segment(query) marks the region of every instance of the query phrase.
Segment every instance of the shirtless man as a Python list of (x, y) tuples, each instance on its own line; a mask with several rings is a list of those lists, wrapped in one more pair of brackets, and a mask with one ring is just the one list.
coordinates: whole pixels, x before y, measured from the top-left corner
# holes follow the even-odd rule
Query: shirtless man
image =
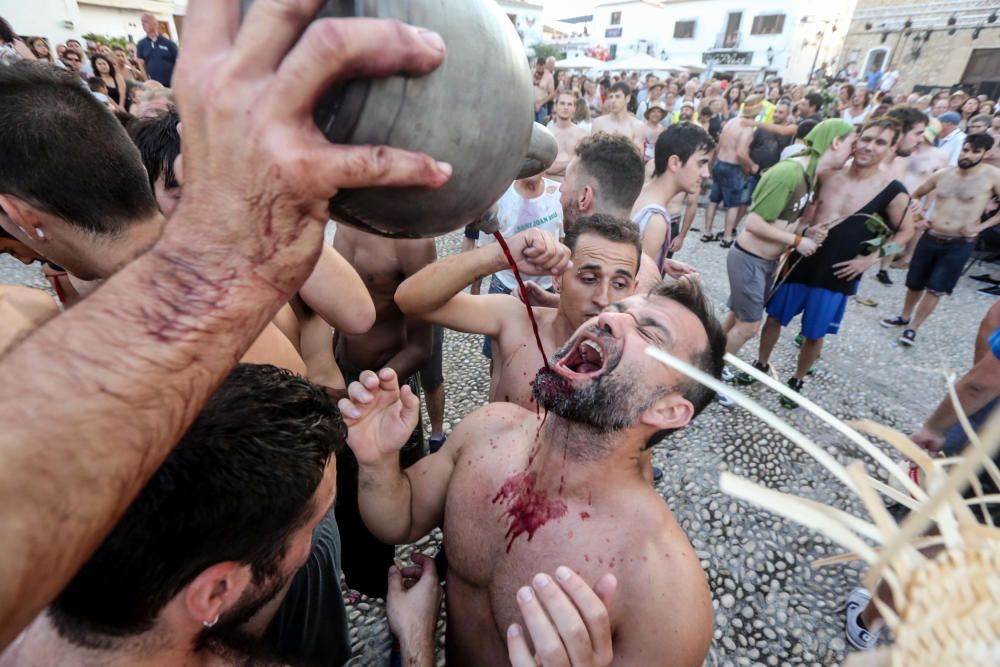
[(914, 344), (917, 330), (936, 308), (941, 296), (952, 292), (975, 245), (976, 238), (980, 232), (1000, 222), (1000, 212), (982, 222), (982, 213), (992, 197), (1000, 196), (1000, 169), (983, 163), (984, 157), (993, 146), (993, 138), (985, 134), (974, 134), (967, 137), (962, 147), (958, 165), (936, 172), (912, 194), (915, 200), (935, 192), (936, 198), (932, 219), (924, 221), (926, 232), (917, 245), (906, 279), (907, 290), (901, 315), (881, 322), (884, 327), (906, 327), (898, 341), (907, 347)]
[[(531, 410), (536, 408), (532, 395), (531, 380), (542, 363), (523, 304), (516, 295), (496, 294), (473, 296), (462, 291), (474, 278), (506, 268), (508, 264), (498, 244), (489, 244), (470, 252), (449, 257), (426, 267), (400, 286), (395, 296), (396, 302), (404, 313), (454, 330), (491, 336), (495, 351), (490, 396), (491, 401), (511, 402)], [(560, 298), (555, 308), (534, 308), (541, 344), (547, 355), (560, 348), (576, 329), (611, 303), (633, 294), (639, 261), (639, 237), (636, 229), (625, 221), (610, 216), (596, 215), (579, 219), (567, 232), (565, 246), (543, 230), (532, 228), (509, 238), (508, 244), (521, 272), (530, 275), (553, 275)]]
[[(610, 570), (618, 577), (618, 596), (609, 611), (615, 665), (701, 666), (711, 641), (712, 610), (704, 572), (671, 511), (640, 474), (640, 452), (664, 433), (685, 427), (711, 400), (712, 394), (645, 356), (648, 345), (661, 347), (717, 377), (721, 372), (724, 338), (699, 288), (684, 281), (617, 303), (583, 325), (534, 380), (534, 394), (547, 417), (513, 404), (491, 404), (465, 417), (442, 450), (403, 472), (396, 462), (398, 448), (417, 419), (417, 402), (405, 386), (401, 392), (392, 371), (367, 372), (339, 404), (349, 426), (349, 443), (363, 467), (362, 505), (366, 522), (388, 543), (410, 543), (440, 525), (447, 557), (448, 665), (507, 666), (504, 637), (519, 612), (511, 597), (527, 577), (553, 563), (565, 564), (589, 583)], [(531, 600), (533, 591), (521, 589), (522, 600)]]
[(660, 124), (667, 112), (665, 104), (659, 101), (654, 101), (645, 109), (644, 114), (646, 121), (644, 125), (645, 134), (644, 143), (644, 160), (648, 162), (653, 160), (655, 156), (655, 148), (656, 140), (665, 128)]
[[(935, 172), (948, 166), (948, 155), (933, 145), (940, 131), (940, 123), (934, 118), (927, 117), (913, 107), (898, 105), (887, 112), (887, 116), (900, 121), (904, 128), (904, 133), (897, 147), (896, 156), (889, 159), (887, 165), (892, 176), (904, 184), (909, 192), (914, 192)], [(907, 268), (922, 231), (915, 230), (902, 253), (895, 258), (887, 257), (882, 260), (877, 279), (884, 284), (893, 284), (887, 273), (888, 268)], [(923, 208), (930, 209), (930, 199), (926, 198), (923, 206), (915, 198), (911, 210), (916, 225), (923, 221)], [(911, 135), (922, 126), (923, 130), (916, 142)], [(906, 116), (911, 116), (911, 132), (905, 132), (907, 125)], [(913, 149), (906, 155), (907, 146), (903, 143), (913, 143)], [(928, 119), (922, 122), (910, 109)], [(901, 145), (904, 152), (900, 152)]]
[(552, 74), (546, 66), (546, 61), (542, 58), (537, 58), (535, 65), (533, 75), (535, 122), (543, 122), (548, 112), (547, 104), (553, 99), (556, 92), (554, 79)]
[(555, 122), (549, 127), (556, 139), (559, 149), (556, 159), (545, 174), (546, 177), (562, 182), (565, 176), (565, 169), (575, 154), (577, 144), (589, 134), (585, 129), (575, 125), (572, 121), (575, 108), (575, 95), (570, 92), (562, 92), (557, 97), (554, 110)]
[(59, 307), (50, 295), (42, 290), (16, 285), (0, 285), (0, 356), (25, 336), (51, 318), (59, 314)]
[[(728, 121), (720, 134), (716, 160), (712, 167), (712, 188), (709, 198), (710, 203), (706, 213), (706, 221), (714, 219), (716, 208), (721, 202), (726, 209), (724, 233), (720, 245), (724, 248), (729, 248), (733, 243), (732, 238), (739, 216), (746, 176), (757, 174), (759, 167), (750, 159), (749, 148), (754, 134), (754, 120), (762, 108), (763, 97), (759, 95), (751, 95), (746, 100), (739, 116)], [(711, 230), (707, 226), (706, 234)]]
[(818, 228), (812, 228), (803, 236), (797, 232), (799, 221), (810, 204), (816, 185), (816, 177), (843, 168), (851, 153), (854, 142), (854, 127), (839, 119), (830, 119), (819, 124), (807, 135), (802, 156), (780, 162), (765, 173), (755, 191), (745, 227), (727, 257), (727, 268), (730, 286), (729, 312), (723, 324), (727, 337), (727, 352), (736, 354), (746, 342), (756, 335), (780, 256), (791, 246), (806, 258), (816, 251), (826, 232)]
[[(364, 368), (392, 368), (404, 382), (416, 382), (415, 374), (430, 360), (432, 349), (432, 330), (430, 324), (404, 314), (397, 306), (393, 297), (402, 282), (434, 262), (436, 255), (433, 239), (393, 239), (377, 236), (339, 223), (333, 246), (359, 273), (375, 305), (375, 323), (368, 332), (357, 335), (338, 333), (336, 352), (337, 363), (348, 384), (356, 380)], [(348, 452), (340, 460), (337, 471), (339, 494), (336, 510), (337, 520), (344, 538), (343, 568), (347, 582), (353, 588), (373, 597), (383, 597), (386, 591), (386, 572), (394, 556), (393, 547), (381, 543), (365, 528), (357, 509), (357, 463)], [(422, 428), (418, 423), (401, 453), (401, 463), (405, 468), (425, 454)]]
[(629, 139), (635, 146), (637, 151), (642, 155), (645, 139), (645, 124), (627, 110), (627, 106), (632, 93), (627, 83), (620, 81), (612, 86), (607, 98), (608, 113), (593, 120), (592, 135), (602, 132), (613, 135), (620, 135)]
[[(791, 268), (767, 305), (768, 317), (761, 333), (758, 358), (754, 365), (765, 372), (769, 371), (769, 360), (783, 328), (801, 313), (803, 341), (796, 371), (788, 381), (788, 387), (801, 393), (806, 374), (819, 357), (826, 334), (837, 334), (850, 295), (856, 293), (859, 280), (864, 271), (878, 262), (880, 253), (864, 245), (879, 236), (867, 228), (868, 216), (879, 215), (888, 226), (882, 238), (883, 243), (905, 243), (912, 231), (912, 222), (908, 212), (910, 198), (904, 186), (882, 167), (885, 157), (894, 155), (897, 142), (902, 140), (901, 126), (892, 119), (883, 117), (865, 124), (855, 143), (853, 160), (848, 168), (820, 176), (820, 192), (813, 221), (814, 226), (825, 231), (825, 239), (817, 251), (806, 258), (793, 251), (786, 261)], [(782, 405), (787, 408), (797, 408), (797, 403), (782, 396)]]

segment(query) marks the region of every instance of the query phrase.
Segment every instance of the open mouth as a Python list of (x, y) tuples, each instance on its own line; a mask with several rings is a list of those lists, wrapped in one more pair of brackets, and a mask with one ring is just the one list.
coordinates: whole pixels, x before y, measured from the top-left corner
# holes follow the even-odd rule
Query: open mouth
[(606, 351), (598, 339), (584, 335), (579, 337), (576, 344), (554, 367), (562, 376), (569, 378), (590, 378), (598, 376), (604, 370), (607, 356)]

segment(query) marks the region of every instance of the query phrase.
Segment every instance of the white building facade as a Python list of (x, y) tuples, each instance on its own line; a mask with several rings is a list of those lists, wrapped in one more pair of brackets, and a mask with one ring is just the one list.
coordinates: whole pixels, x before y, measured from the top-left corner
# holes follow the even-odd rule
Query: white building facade
[(806, 82), (813, 67), (825, 62), (831, 65), (836, 61), (857, 0), (827, 0), (822, 3), (784, 3), (773, 0), (605, 0), (595, 5), (591, 46), (604, 46), (616, 60), (643, 52), (676, 65), (712, 66), (714, 71), (738, 74), (775, 74), (791, 81)]
[(69, 39), (81, 40), (84, 34), (92, 33), (114, 38), (121, 37), (137, 42), (145, 36), (140, 20), (141, 14), (150, 13), (161, 23), (161, 29), (175, 41), (180, 42), (178, 27), (186, 7), (186, 1), (160, 0), (0, 0), (0, 13), (20, 36), (45, 37), (52, 47)]
[(531, 53), (533, 46), (545, 41), (542, 16), (543, 8), (540, 4), (518, 0), (497, 0), (498, 5), (511, 21), (518, 33), (527, 52)]

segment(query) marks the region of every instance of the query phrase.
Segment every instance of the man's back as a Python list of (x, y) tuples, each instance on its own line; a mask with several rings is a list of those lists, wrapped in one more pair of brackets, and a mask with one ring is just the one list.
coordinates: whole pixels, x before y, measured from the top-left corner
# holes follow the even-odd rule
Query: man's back
[(739, 164), (738, 150), (741, 142), (745, 140), (753, 131), (752, 121), (737, 116), (726, 123), (720, 135), (717, 158), (721, 161), (733, 164)]
[(636, 471), (633, 482), (580, 485), (574, 460), (538, 461), (534, 456), (546, 417), (509, 404), (493, 404), (465, 418), (480, 426), (478, 436), (461, 443), (448, 489), (443, 527), (448, 561), (449, 665), (507, 665), (503, 637), (508, 624), (521, 621), (515, 594), (537, 572), (567, 565), (592, 585), (607, 571), (619, 578), (619, 603), (610, 610), (617, 665), (700, 665), (711, 636), (712, 610), (705, 577), (685, 535), (663, 501)]

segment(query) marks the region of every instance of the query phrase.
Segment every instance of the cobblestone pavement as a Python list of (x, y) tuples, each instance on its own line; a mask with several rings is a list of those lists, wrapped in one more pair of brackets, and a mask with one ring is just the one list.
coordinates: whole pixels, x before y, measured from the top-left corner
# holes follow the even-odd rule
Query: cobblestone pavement
[[(847, 648), (843, 633), (843, 605), (846, 594), (861, 579), (859, 566), (837, 566), (814, 571), (809, 562), (838, 552), (837, 548), (811, 531), (723, 495), (718, 488), (719, 472), (726, 470), (772, 487), (826, 503), (859, 514), (860, 506), (824, 469), (747, 413), (715, 404), (705, 411), (692, 426), (656, 447), (654, 460), (666, 473), (658, 488), (687, 533), (707, 572), (716, 610), (714, 640), (706, 665), (832, 665), (841, 663)], [(917, 427), (944, 394), (944, 368), (962, 373), (970, 366), (977, 323), (994, 300), (974, 292), (979, 285), (965, 277), (921, 330), (914, 348), (904, 349), (895, 342), (899, 332), (880, 328), (878, 319), (897, 315), (902, 303), (904, 271), (891, 271), (895, 285), (889, 288), (876, 282), (871, 271), (864, 279), (860, 295), (878, 301), (874, 308), (850, 302), (840, 335), (829, 338), (816, 374), (806, 381), (805, 393), (841, 419), (869, 418), (904, 431)], [(444, 371), (447, 392), (446, 429), (485, 401), (488, 384), (486, 363), (480, 352), (481, 338), (448, 331), (445, 338)], [(379, 601), (361, 598), (349, 605), (355, 665), (385, 665), (389, 646), (388, 631)], [(721, 318), (728, 290), (723, 251), (716, 243), (702, 244), (694, 231), (677, 258), (697, 266)], [(773, 393), (754, 385), (747, 392), (812, 438), (843, 463), (861, 456), (820, 422), (800, 410), (784, 411)], [(43, 285), (36, 268), (26, 269), (8, 257), (0, 257), (0, 282)], [(794, 322), (777, 346), (774, 362), (785, 380), (795, 367)], [(452, 234), (437, 241), (440, 255), (457, 252), (461, 234)], [(440, 539), (434, 534), (416, 546), (424, 550), (436, 549)], [(743, 359), (751, 360), (757, 348), (754, 340), (743, 350)], [(444, 618), (437, 637), (443, 641)], [(869, 461), (870, 472), (883, 476)]]

